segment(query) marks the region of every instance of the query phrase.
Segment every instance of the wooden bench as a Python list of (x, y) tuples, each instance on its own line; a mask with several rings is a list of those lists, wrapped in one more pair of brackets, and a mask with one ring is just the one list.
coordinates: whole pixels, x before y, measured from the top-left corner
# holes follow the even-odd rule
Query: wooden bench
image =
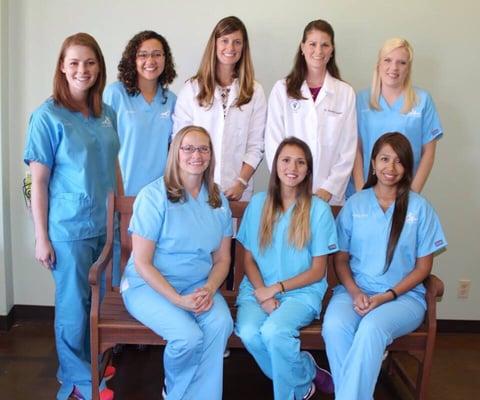
[[(114, 224), (114, 215), (117, 214), (120, 222), (121, 250), (121, 265), (122, 273), (131, 251), (131, 240), (128, 234), (128, 227), (132, 212), (134, 197), (116, 196), (110, 195), (108, 201), (107, 239), (105, 247), (96, 263), (92, 266), (89, 276), (89, 280), (92, 290), (92, 301), (90, 319), (91, 341), (92, 379), (93, 400), (98, 400), (98, 388), (100, 379), (110, 358), (113, 347), (118, 344), (130, 344), (161, 345), (167, 342), (136, 320), (126, 311), (118, 287), (112, 286), (112, 267)], [(436, 299), (443, 294), (444, 287), (442, 281), (431, 274), (425, 281), (427, 292), (426, 296), (427, 310), (425, 321), (415, 332), (397, 339), (388, 347), (389, 354), (388, 361), (389, 372), (396, 372), (412, 394), (415, 399), (426, 399), (436, 333)], [(244, 274), (243, 265), (244, 249), (237, 241), (235, 250), (233, 290), (229, 290), (223, 287), (222, 292), (230, 306), (234, 318), (236, 313), (235, 302), (238, 288)], [(310, 350), (324, 350), (325, 346), (321, 333), (321, 318), (301, 331), (302, 348)], [(414, 379), (409, 376), (396, 355), (399, 352), (407, 352), (413, 355), (418, 363), (417, 375)], [(328, 289), (323, 302), (322, 310), (325, 310), (332, 293), (333, 287), (338, 283), (330, 256), (328, 268)], [(230, 206), (232, 210), (232, 215), (240, 220), (247, 204), (243, 202), (232, 202)], [(229, 340), (229, 348), (243, 348), (243, 344), (238, 337), (233, 334)], [(101, 274), (106, 273), (106, 287), (104, 296), (101, 301), (100, 290)], [(338, 213), (339, 209), (335, 207), (334, 214)]]

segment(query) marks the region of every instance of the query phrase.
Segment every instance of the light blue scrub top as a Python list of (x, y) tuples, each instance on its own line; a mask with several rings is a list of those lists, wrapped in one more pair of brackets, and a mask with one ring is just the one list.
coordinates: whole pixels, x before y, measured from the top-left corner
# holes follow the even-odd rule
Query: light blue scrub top
[[(213, 262), (212, 253), (218, 250), (224, 237), (232, 236), (232, 218), (228, 202), (222, 194), (222, 206), (218, 208), (212, 208), (208, 203), (208, 191), (203, 185), (196, 199), (187, 194), (187, 201), (174, 203), (168, 200), (163, 176), (142, 189), (135, 200), (133, 214), (128, 231), (155, 243), (155, 250), (153, 258), (153, 264), (173, 287), (180, 293), (190, 292), (195, 288), (203, 286), (208, 278)], [(122, 291), (132, 287), (136, 287), (146, 284), (142, 277), (136, 271), (132, 254), (127, 264), (121, 285)]]
[(124, 184), (125, 194), (129, 196), (134, 196), (147, 184), (163, 176), (167, 158), (169, 144), (172, 132), (172, 116), (177, 96), (168, 89), (162, 92), (160, 86), (152, 102), (148, 103), (142, 94), (130, 96), (121, 82), (114, 82), (107, 87), (103, 94), (104, 102), (108, 104), (117, 112), (117, 129), (121, 144), (119, 159)]
[[(281, 281), (289, 279), (311, 268), (312, 257), (325, 255), (338, 251), (335, 223), (329, 205), (325, 202), (314, 196), (312, 200), (310, 219), (311, 239), (304, 248), (298, 249), (289, 242), (288, 235), (294, 204), (286, 212), (279, 216), (272, 233), (272, 244), (262, 251), (259, 245), (259, 233), (262, 213), (267, 194), (263, 192), (253, 196), (243, 218), (237, 237), (242, 244), (252, 255), (257, 264), (265, 285), (269, 286)], [(309, 306), (315, 311), (317, 319), (321, 309), (321, 302), (327, 288), (327, 281), (325, 277), (320, 281), (304, 287), (289, 291), (281, 296), (294, 298)], [(239, 294), (237, 300), (237, 304), (249, 301), (256, 301), (253, 293), (254, 289), (246, 275), (241, 282)]]
[(50, 177), (48, 189), (48, 233), (51, 241), (68, 241), (90, 238), (105, 234), (106, 230), (106, 206), (107, 194), (115, 189), (115, 162), (119, 148), (119, 143), (116, 131), (116, 116), (109, 106), (104, 105), (102, 115), (98, 118), (91, 117), (86, 118), (79, 112), (73, 112), (57, 104), (50, 98), (34, 111), (30, 118), (24, 154), (24, 161), (27, 165), (32, 161), (46, 165), (50, 170)]
[(422, 154), (422, 147), (433, 140), (439, 140), (443, 135), (443, 130), (433, 101), (430, 95), (425, 91), (416, 87), (415, 90), (418, 104), (414, 106), (410, 112), (406, 114), (401, 113), (404, 103), (404, 95), (400, 96), (392, 106), (387, 103), (383, 96), (380, 96), (379, 103), (381, 111), (371, 109), (369, 105), (370, 89), (359, 92), (357, 96), (357, 110), (358, 132), (362, 142), (363, 156), (364, 179), (366, 180), (370, 165), (370, 159), (373, 147), (377, 139), (385, 133), (395, 131), (404, 134), (409, 140), (412, 146), (414, 157), (414, 174), (416, 173)]
[[(426, 256), (446, 247), (447, 243), (438, 217), (434, 209), (423, 197), (416, 193), (410, 191), (408, 208), (404, 226), (398, 242), (388, 271), (384, 273), (386, 253), (394, 208), (394, 203), (384, 213), (379, 204), (373, 188), (369, 188), (354, 194), (346, 203), (337, 217), (337, 225), (339, 245), (339, 250), (350, 253), (350, 266), (354, 280), (361, 289), (368, 293), (381, 293), (394, 286), (402, 280), (414, 269), (417, 258)], [(405, 294), (415, 297), (426, 307), (425, 300), (425, 290), (423, 282)]]

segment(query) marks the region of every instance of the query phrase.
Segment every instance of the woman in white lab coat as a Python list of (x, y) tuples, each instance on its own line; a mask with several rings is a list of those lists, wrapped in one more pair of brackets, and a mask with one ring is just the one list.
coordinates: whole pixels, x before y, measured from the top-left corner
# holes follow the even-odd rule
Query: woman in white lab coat
[(300, 138), (308, 144), (313, 156), (313, 193), (333, 205), (343, 205), (345, 191), (352, 169), (355, 155), (357, 139), (355, 96), (354, 90), (347, 84), (340, 80), (340, 73), (335, 61), (334, 30), (328, 22), (321, 20), (314, 20), (305, 27), (302, 40), (297, 52), (292, 70), (288, 76), (275, 84), (269, 98), (267, 123), (265, 133), (265, 152), (269, 170), (279, 143), (286, 137), (292, 136)]
[(215, 181), (229, 200), (249, 200), (253, 191), (251, 178), (256, 168), (262, 159), (264, 148), (264, 133), (266, 117), (266, 101), (263, 89), (254, 79), (254, 72), (250, 52), (247, 32), (244, 24), (238, 17), (230, 16), (219, 21), (210, 35), (199, 69), (195, 76), (188, 80), (178, 96), (173, 118), (174, 122), (173, 130), (174, 134), (185, 126), (194, 124), (203, 127), (210, 133), (217, 161), (214, 177)]

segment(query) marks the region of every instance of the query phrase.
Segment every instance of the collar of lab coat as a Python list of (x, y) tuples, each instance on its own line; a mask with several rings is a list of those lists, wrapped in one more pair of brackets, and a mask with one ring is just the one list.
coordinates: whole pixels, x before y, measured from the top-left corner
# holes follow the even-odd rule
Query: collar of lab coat
[[(320, 103), (326, 95), (334, 93), (334, 79), (327, 70), (322, 87), (315, 101), (315, 105), (316, 104)], [(301, 88), (302, 96), (306, 98), (311, 98), (311, 93), (305, 79), (303, 83)]]

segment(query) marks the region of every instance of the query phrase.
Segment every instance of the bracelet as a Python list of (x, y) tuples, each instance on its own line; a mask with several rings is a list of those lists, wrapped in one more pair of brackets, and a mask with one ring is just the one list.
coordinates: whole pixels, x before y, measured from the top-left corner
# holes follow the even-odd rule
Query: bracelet
[(280, 293), (281, 292), (283, 295), (285, 292), (285, 287), (282, 281), (279, 281), (278, 284), (280, 285), (281, 289)]
[(388, 289), (384, 292), (387, 293), (389, 292), (392, 293), (393, 297), (393, 300), (395, 300), (399, 297), (398, 296), (394, 289), (390, 288), (391, 289)]
[(238, 175), (237, 180), (241, 183), (246, 187), (248, 186), (248, 182), (240, 176), (239, 177)]

